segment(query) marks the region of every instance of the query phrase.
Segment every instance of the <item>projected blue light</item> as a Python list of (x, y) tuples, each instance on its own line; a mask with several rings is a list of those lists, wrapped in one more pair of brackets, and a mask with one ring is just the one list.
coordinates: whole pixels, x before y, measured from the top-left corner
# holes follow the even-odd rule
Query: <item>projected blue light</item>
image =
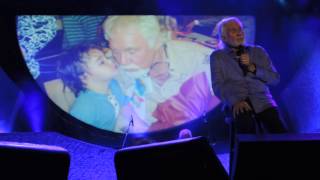
[(284, 101), (287, 108), (290, 119), (293, 121), (293, 126), (296, 131), (304, 133), (313, 132), (320, 132), (320, 60), (320, 41), (318, 41), (316, 47), (313, 51), (312, 55), (306, 62), (297, 74), (296, 76), (286, 89), (284, 92), (282, 97)]
[(14, 83), (0, 67), (0, 81), (2, 86), (0, 89), (0, 133), (7, 133), (12, 131), (16, 116), (17, 113), (23, 101), (23, 97), (21, 92), (18, 88)]
[(5, 122), (8, 121), (6, 119), (2, 117), (4, 115), (0, 114), (1, 118), (0, 116), (0, 133), (3, 133), (11, 131), (10, 130), (10, 129)]
[(40, 92), (34, 91), (29, 91), (29, 92), (25, 94), (26, 98), (25, 97), (26, 101), (24, 104), (24, 110), (29, 121), (29, 125), (31, 128), (33, 132), (38, 132), (42, 131), (43, 127), (44, 117), (44, 109), (43, 100), (41, 94), (38, 93)]
[(278, 0), (278, 3), (283, 6), (286, 6), (287, 5), (287, 1), (285, 0)]
[(183, 1), (179, 1), (163, 0), (156, 0), (157, 8), (163, 12), (168, 14), (168, 12), (173, 12), (177, 14), (183, 14), (183, 10), (187, 9), (191, 9), (194, 8), (195, 4), (188, 3)]

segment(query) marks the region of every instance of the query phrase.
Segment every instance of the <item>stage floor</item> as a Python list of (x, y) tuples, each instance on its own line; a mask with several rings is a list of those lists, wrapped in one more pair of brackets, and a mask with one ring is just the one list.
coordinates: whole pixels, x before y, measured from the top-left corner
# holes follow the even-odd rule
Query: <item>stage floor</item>
[[(116, 180), (116, 174), (114, 164), (114, 156), (116, 149), (84, 142), (55, 132), (27, 133), (4, 133), (0, 134), (0, 141), (4, 141), (21, 142), (38, 144), (53, 145), (62, 147), (66, 149), (70, 154), (71, 158), (71, 162), (69, 172), (69, 180), (82, 180), (101, 179)], [(216, 153), (219, 159), (227, 171), (228, 173), (229, 165), (229, 159), (228, 146), (226, 142), (218, 142), (212, 146)]]

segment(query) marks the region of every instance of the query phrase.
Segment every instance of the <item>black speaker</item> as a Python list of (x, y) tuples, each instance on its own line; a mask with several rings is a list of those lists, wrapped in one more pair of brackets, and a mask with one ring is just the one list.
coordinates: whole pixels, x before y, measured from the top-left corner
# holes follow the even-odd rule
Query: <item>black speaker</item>
[(259, 136), (239, 135), (238, 139), (238, 143), (236, 151), (235, 160), (232, 164), (233, 173), (231, 171), (231, 179), (235, 179), (240, 180), (244, 179), (248, 180), (255, 179), (306, 179), (320, 179), (319, 167), (320, 159), (320, 134), (302, 134), (298, 135), (288, 134), (286, 135), (265, 135)]
[(68, 179), (69, 166), (70, 162), (70, 157), (68, 151), (60, 147), (54, 146), (33, 144), (29, 143), (24, 143), (10, 142), (0, 141), (0, 179), (33, 179), (40, 180), (47, 179)]
[(165, 179), (199, 179), (203, 180), (210, 179), (220, 179), (224, 180), (229, 178), (224, 168), (217, 157), (214, 151), (211, 147), (207, 139), (203, 137), (195, 137), (186, 139), (176, 140), (146, 145), (135, 146), (119, 150), (115, 153), (115, 163), (117, 176), (118, 180), (128, 180), (137, 179), (141, 180), (160, 179), (164, 180)]

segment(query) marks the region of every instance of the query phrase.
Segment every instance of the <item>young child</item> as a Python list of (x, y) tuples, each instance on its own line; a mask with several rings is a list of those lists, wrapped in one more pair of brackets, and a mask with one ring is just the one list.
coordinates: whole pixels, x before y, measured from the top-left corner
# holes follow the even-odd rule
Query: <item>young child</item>
[(99, 47), (91, 44), (89, 45), (84, 45), (78, 46), (69, 51), (65, 57), (60, 62), (58, 70), (59, 74), (65, 85), (71, 89), (76, 95), (76, 99), (70, 110), (70, 114), (82, 121), (95, 127), (106, 130), (112, 131), (115, 129), (116, 123), (121, 107), (127, 104), (126, 96), (123, 94), (121, 89), (117, 82), (113, 78), (117, 72), (117, 68), (110, 58), (106, 56), (104, 51)]
[(61, 78), (66, 86), (70, 88), (76, 95), (76, 99), (70, 109), (70, 114), (82, 121), (95, 127), (106, 130), (123, 133), (127, 131), (131, 117), (134, 121), (134, 126), (128, 131), (131, 133), (142, 132), (146, 131), (148, 127), (137, 115), (134, 111), (130, 103), (130, 97), (125, 96), (117, 81), (113, 79), (117, 72), (117, 68), (112, 59), (111, 52), (91, 44), (85, 45), (78, 46), (69, 51), (60, 63), (58, 71)]

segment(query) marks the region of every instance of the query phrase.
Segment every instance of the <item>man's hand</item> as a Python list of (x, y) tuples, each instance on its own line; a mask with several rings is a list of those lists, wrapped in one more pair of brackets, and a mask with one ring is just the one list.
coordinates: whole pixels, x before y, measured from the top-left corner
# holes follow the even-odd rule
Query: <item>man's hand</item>
[(169, 78), (170, 74), (169, 63), (166, 61), (160, 61), (158, 62), (157, 62), (152, 65), (151, 64), (150, 71), (149, 70), (148, 74), (155, 82), (161, 86), (163, 85), (165, 81)]
[(254, 64), (250, 62), (250, 58), (248, 53), (245, 53), (241, 55), (240, 58), (240, 63), (246, 67), (247, 67), (247, 71), (254, 73), (255, 73), (256, 69), (256, 68), (255, 64)]
[(243, 53), (245, 54), (241, 54), (240, 57), (240, 63), (245, 66), (249, 66), (251, 62), (250, 61), (249, 54), (247, 53)]
[(235, 103), (233, 107), (233, 117), (235, 118), (240, 112), (243, 113), (247, 111), (252, 111), (251, 107), (249, 105), (246, 101), (240, 101), (236, 103)]
[(252, 73), (255, 73), (256, 71), (256, 65), (252, 63), (248, 66), (248, 71)]

